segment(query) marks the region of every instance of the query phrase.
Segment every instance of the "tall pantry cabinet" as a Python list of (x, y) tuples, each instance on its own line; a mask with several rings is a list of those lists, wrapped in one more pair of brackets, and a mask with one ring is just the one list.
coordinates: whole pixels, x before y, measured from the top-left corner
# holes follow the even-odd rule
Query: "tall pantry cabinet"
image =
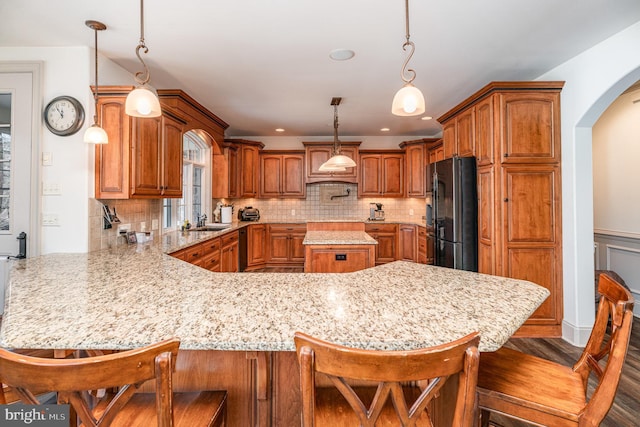
[(518, 336), (560, 336), (562, 317), (562, 241), (561, 216), (560, 131), (560, 92), (565, 82), (492, 82), (438, 119), (448, 131), (443, 133), (445, 155), (475, 156), (477, 160), (478, 212), (478, 256), (479, 272), (527, 280), (547, 288), (551, 295), (533, 314), (518, 332)]

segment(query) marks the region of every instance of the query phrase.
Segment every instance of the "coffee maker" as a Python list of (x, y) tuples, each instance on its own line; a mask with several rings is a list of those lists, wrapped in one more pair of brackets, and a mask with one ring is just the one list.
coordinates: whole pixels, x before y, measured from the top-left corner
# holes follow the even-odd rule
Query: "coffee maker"
[(370, 213), (369, 220), (372, 221), (380, 221), (385, 219), (385, 215), (383, 210), (382, 209), (383, 205), (380, 203), (370, 203)]

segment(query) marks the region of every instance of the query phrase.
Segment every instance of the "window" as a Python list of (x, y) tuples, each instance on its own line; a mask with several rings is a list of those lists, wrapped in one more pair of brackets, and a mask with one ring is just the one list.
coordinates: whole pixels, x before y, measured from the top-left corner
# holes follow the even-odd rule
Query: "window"
[(0, 106), (5, 106), (8, 108), (2, 110), (3, 114), (0, 120), (0, 231), (10, 231), (10, 222), (11, 169), (11, 150), (12, 146), (11, 129), (11, 94), (3, 94), (0, 94)]
[(211, 198), (210, 180), (210, 147), (206, 140), (194, 131), (188, 131), (183, 138), (183, 197), (179, 199), (163, 199), (163, 229), (173, 229), (181, 227), (187, 218), (194, 226), (200, 216), (210, 211), (209, 207)]

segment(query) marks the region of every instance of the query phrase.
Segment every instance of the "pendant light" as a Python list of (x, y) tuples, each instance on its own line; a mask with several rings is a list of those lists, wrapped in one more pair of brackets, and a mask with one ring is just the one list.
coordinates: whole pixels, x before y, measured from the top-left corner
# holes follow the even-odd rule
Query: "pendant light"
[(150, 78), (150, 72), (140, 53), (141, 48), (146, 53), (149, 51), (145, 44), (144, 35), (144, 15), (143, 0), (140, 0), (140, 38), (139, 43), (136, 48), (136, 55), (144, 67), (144, 71), (136, 72), (135, 77), (137, 84), (136, 88), (129, 93), (126, 99), (125, 107), (125, 111), (127, 115), (135, 117), (157, 117), (161, 115), (161, 109), (159, 100), (155, 89), (148, 85)]
[(328, 172), (344, 171), (349, 167), (355, 167), (356, 165), (355, 161), (349, 157), (341, 154), (340, 143), (338, 136), (338, 124), (339, 126), (337, 107), (340, 103), (342, 98), (338, 97), (333, 97), (330, 105), (334, 106), (334, 141), (332, 153), (332, 157), (329, 159), (319, 167), (319, 171)]
[(95, 84), (93, 93), (94, 97), (94, 120), (92, 125), (85, 131), (84, 138), (84, 142), (96, 144), (108, 144), (108, 137), (106, 132), (98, 123), (98, 45), (98, 31), (102, 31), (106, 29), (106, 25), (100, 22), (91, 20), (88, 20), (84, 22), (86, 26), (94, 30), (95, 58), (94, 67), (95, 65)]
[[(425, 102), (424, 97), (420, 90), (412, 84), (416, 76), (416, 72), (412, 69), (406, 69), (407, 66), (415, 51), (415, 44), (410, 40), (409, 25), (409, 0), (405, 0), (406, 10), (405, 21), (406, 19), (406, 41), (402, 47), (405, 52), (410, 47), (409, 54), (403, 65), (401, 72), (401, 77), (405, 84), (394, 96), (392, 106), (392, 114), (400, 116), (413, 116), (425, 113)], [(406, 72), (410, 73), (409, 79), (405, 75)]]

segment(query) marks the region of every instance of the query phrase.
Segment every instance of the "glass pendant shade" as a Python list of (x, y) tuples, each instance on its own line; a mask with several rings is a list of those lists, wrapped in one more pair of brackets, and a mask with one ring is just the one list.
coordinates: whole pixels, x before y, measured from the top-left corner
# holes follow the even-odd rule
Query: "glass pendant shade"
[(342, 172), (346, 171), (346, 168), (344, 167), (332, 165), (329, 164), (329, 159), (328, 161), (324, 163), (319, 167), (319, 171), (324, 172)]
[(410, 83), (407, 83), (398, 91), (394, 97), (392, 105), (392, 114), (399, 116), (413, 116), (423, 114), (425, 111), (425, 102), (424, 97), (420, 90)]
[(84, 143), (103, 144), (108, 144), (108, 137), (106, 131), (98, 125), (94, 123), (94, 124), (87, 129), (84, 134)]
[(356, 163), (349, 157), (344, 155), (338, 154), (330, 158), (325, 164), (329, 167), (341, 167), (339, 168), (355, 167)]
[(161, 109), (159, 100), (155, 92), (146, 85), (142, 85), (137, 87), (128, 94), (125, 104), (125, 113), (130, 116), (137, 117), (159, 117), (161, 114)]

